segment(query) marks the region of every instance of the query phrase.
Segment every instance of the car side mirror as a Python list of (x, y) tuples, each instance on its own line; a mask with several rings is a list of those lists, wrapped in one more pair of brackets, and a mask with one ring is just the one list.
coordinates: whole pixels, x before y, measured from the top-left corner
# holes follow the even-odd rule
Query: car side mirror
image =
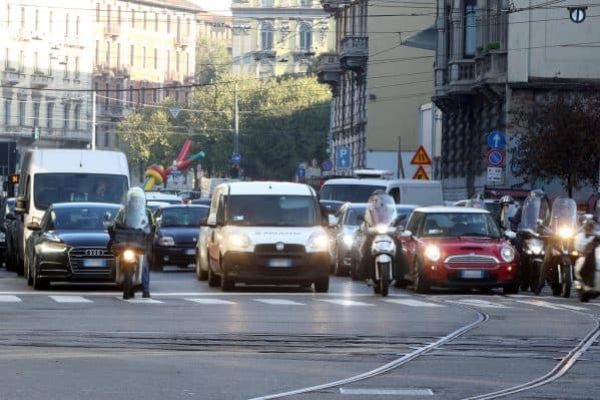
[(510, 230), (506, 230), (504, 233), (504, 235), (507, 239), (512, 240), (513, 240), (517, 237), (516, 233)]
[(27, 201), (24, 197), (20, 196), (15, 199), (15, 205), (14, 210), (15, 214), (20, 215), (25, 214), (28, 210), (28, 203)]
[(401, 232), (400, 236), (403, 238), (408, 239), (412, 238), (413, 234), (410, 230), (405, 230)]
[(28, 229), (31, 231), (39, 231), (41, 228), (38, 222), (30, 222), (25, 226), (27, 226), (27, 230)]

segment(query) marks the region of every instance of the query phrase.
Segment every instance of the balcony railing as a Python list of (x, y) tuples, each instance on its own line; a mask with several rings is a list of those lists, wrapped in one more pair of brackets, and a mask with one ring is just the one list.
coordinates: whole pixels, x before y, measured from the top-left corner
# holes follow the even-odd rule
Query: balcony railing
[(328, 84), (332, 86), (336, 86), (339, 82), (341, 73), (341, 68), (339, 59), (339, 55), (336, 53), (323, 53), (317, 57), (316, 70), (317, 75), (319, 83), (324, 83)]
[(348, 0), (321, 0), (321, 4), (324, 11), (331, 13), (335, 12), (346, 4), (348, 4), (352, 1)]
[(5, 85), (14, 85), (19, 83), (20, 81), (24, 76), (23, 74), (19, 72), (15, 69), (9, 68), (5, 68), (5, 69), (2, 73), (2, 84)]
[(479, 83), (490, 84), (495, 84), (493, 83), (501, 84), (505, 83), (507, 71), (507, 55), (506, 51), (490, 51), (483, 54), (476, 59), (475, 70), (476, 79)]
[(35, 88), (43, 88), (49, 85), (52, 80), (52, 77), (44, 73), (38, 72), (34, 72), (34, 73), (31, 77), (31, 86)]
[(343, 68), (351, 70), (361, 70), (365, 68), (368, 60), (368, 37), (363, 35), (350, 35), (343, 38), (341, 42), (340, 63)]
[(454, 92), (469, 92), (472, 90), (475, 83), (475, 60), (470, 59), (451, 61), (449, 64), (449, 76), (450, 90)]
[(120, 104), (111, 104), (107, 105), (102, 103), (98, 108), (98, 117), (118, 118), (122, 118), (124, 114), (123, 111), (124, 107)]

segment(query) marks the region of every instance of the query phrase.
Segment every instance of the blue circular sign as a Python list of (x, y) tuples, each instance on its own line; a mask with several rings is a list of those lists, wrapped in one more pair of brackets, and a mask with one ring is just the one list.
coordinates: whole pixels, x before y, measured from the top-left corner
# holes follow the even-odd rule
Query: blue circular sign
[(497, 149), (493, 149), (488, 152), (486, 156), (488, 165), (491, 166), (496, 166), (494, 167), (500, 166), (504, 164), (504, 152), (501, 150)]
[(238, 153), (233, 153), (231, 158), (231, 162), (234, 164), (239, 164), (241, 161), (241, 155)]
[(322, 162), (322, 170), (325, 171), (331, 171), (333, 167), (333, 162), (330, 160), (328, 159)]
[(297, 177), (302, 178), (304, 178), (306, 174), (306, 170), (303, 166), (299, 166), (296, 171), (296, 173)]
[(501, 131), (493, 131), (488, 134), (487, 140), (489, 148), (504, 148), (506, 145), (506, 139), (505, 134)]

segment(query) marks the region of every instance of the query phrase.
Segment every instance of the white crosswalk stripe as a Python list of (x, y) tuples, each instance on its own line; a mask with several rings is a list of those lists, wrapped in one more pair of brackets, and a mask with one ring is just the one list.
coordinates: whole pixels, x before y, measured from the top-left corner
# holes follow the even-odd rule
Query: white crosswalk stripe
[(254, 301), (271, 305), (306, 305), (302, 303), (289, 300), (281, 299), (254, 299)]
[(22, 302), (22, 300), (18, 297), (14, 295), (0, 295), (0, 303), (11, 303)]
[(51, 299), (57, 303), (93, 303), (93, 301), (85, 298), (81, 296), (73, 296), (55, 295), (53, 296), (49, 296)]
[(325, 302), (337, 305), (348, 306), (374, 306), (371, 304), (345, 299), (319, 299), (319, 301)]
[(457, 300), (448, 300), (448, 302), (456, 303), (475, 307), (495, 309), (511, 308), (505, 305), (484, 300), (474, 299), (459, 299)]
[(117, 297), (117, 299), (133, 304), (164, 304), (164, 302), (162, 301), (151, 298), (136, 298), (128, 299), (126, 300), (121, 297)]
[(185, 298), (186, 302), (187, 301), (193, 302), (201, 304), (220, 305), (230, 305), (235, 304), (237, 303), (231, 301), (218, 299), (210, 298)]
[(386, 299), (383, 301), (390, 303), (408, 306), (413, 307), (444, 307), (444, 305), (428, 302), (426, 302), (414, 299)]
[(516, 300), (517, 302), (529, 305), (545, 308), (557, 310), (564, 310), (564, 308), (560, 307), (560, 306), (543, 301), (539, 300)]

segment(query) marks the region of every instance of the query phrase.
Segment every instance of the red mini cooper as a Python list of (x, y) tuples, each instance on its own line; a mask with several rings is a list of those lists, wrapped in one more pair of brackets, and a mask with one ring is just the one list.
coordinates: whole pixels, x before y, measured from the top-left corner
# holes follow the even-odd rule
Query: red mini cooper
[(478, 288), (502, 287), (505, 294), (518, 292), (517, 270), (518, 260), (516, 251), (512, 245), (501, 236), (501, 232), (490, 213), (484, 209), (457, 207), (423, 207), (414, 210), (401, 237), (403, 253), (409, 267), (408, 279), (412, 281), (416, 292), (426, 294), (431, 286)]

